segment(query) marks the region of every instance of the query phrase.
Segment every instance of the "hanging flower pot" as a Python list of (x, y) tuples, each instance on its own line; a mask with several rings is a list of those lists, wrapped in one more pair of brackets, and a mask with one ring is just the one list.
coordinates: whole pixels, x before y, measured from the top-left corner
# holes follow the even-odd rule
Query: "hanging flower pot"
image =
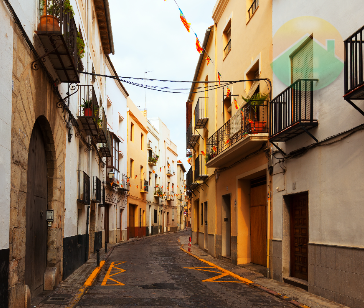
[(51, 15), (44, 15), (40, 17), (40, 22), (37, 29), (39, 31), (52, 32), (56, 32), (60, 31), (60, 29), (59, 22), (57, 18)]
[(84, 116), (92, 116), (92, 109), (90, 108), (84, 108)]

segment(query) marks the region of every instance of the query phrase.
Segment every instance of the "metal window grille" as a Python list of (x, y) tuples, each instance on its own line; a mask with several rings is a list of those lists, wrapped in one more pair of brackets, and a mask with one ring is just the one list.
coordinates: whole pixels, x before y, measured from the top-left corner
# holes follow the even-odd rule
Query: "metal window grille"
[(90, 203), (90, 177), (84, 172), (79, 170), (78, 173), (78, 201), (86, 205), (89, 205)]
[(259, 6), (259, 0), (254, 0), (252, 4), (248, 10), (248, 19), (250, 20), (253, 16)]
[(93, 201), (100, 203), (102, 199), (101, 198), (101, 180), (96, 176), (94, 176), (93, 179)]

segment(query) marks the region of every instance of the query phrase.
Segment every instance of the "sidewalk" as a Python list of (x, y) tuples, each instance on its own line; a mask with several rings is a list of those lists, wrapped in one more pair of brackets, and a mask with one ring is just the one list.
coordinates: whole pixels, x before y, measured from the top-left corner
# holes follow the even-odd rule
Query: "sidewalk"
[[(196, 245), (192, 245), (191, 249), (191, 253), (199, 258), (206, 260), (233, 273), (242, 277), (248, 279), (265, 288), (268, 293), (275, 294), (279, 293), (283, 297), (296, 301), (311, 308), (343, 308), (348, 306), (341, 305), (308, 292), (300, 288), (292, 286), (288, 284), (271, 279), (266, 278), (264, 275), (258, 272), (250, 270), (246, 267), (235, 265), (228, 261), (221, 259), (214, 258), (205, 251)], [(188, 248), (189, 235), (179, 237), (180, 244), (187, 250)]]

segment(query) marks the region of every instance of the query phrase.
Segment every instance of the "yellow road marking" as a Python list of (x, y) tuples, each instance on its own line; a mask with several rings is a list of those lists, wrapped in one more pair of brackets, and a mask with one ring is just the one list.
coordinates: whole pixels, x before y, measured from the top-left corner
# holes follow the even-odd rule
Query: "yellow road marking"
[[(112, 262), (105, 276), (101, 285), (104, 286), (117, 286), (119, 285), (122, 286), (126, 285), (120, 282), (115, 279), (111, 278), (112, 277), (114, 276), (122, 273), (126, 271), (116, 266), (125, 263), (126, 261), (123, 262), (119, 262), (119, 263)], [(120, 270), (115, 273), (111, 274), (112, 269), (115, 269)], [(116, 282), (113, 284), (107, 284), (108, 279), (109, 280)]]
[(95, 268), (84, 284), (85, 285), (81, 288), (80, 288), (78, 293), (75, 297), (67, 307), (67, 308), (71, 308), (75, 307), (83, 295), (92, 284), (98, 274), (105, 263), (105, 261), (101, 261), (100, 264), (100, 266)]
[[(248, 285), (254, 283), (254, 282), (248, 279), (242, 277), (216, 265), (211, 262), (204, 260), (193, 254), (184, 249), (185, 248), (180, 247), (181, 250), (199, 260), (200, 261), (205, 263), (211, 266), (212, 267), (217, 269), (223, 273), (228, 275), (224, 275), (226, 276), (230, 276)], [(215, 278), (214, 276), (213, 278), (209, 278), (211, 279)], [(217, 277), (216, 279), (218, 279)], [(226, 280), (225, 282), (227, 282)]]
[(186, 267), (184, 268), (191, 269), (201, 271), (216, 273), (220, 274), (220, 275), (209, 278), (202, 281), (203, 282), (228, 282), (239, 283), (243, 283), (240, 281), (217, 281), (217, 279), (219, 279), (223, 277), (230, 276), (230, 274), (229, 273), (225, 273), (219, 270), (220, 271), (213, 271), (210, 269), (215, 269), (215, 267)]

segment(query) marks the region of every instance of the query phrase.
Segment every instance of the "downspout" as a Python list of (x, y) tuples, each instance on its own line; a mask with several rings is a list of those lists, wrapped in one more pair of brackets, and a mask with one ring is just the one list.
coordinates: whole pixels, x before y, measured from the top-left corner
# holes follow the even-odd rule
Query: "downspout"
[(89, 242), (89, 233), (88, 229), (89, 225), (89, 217), (90, 209), (90, 205), (87, 206), (86, 223), (86, 241), (85, 258), (85, 263), (88, 259)]

